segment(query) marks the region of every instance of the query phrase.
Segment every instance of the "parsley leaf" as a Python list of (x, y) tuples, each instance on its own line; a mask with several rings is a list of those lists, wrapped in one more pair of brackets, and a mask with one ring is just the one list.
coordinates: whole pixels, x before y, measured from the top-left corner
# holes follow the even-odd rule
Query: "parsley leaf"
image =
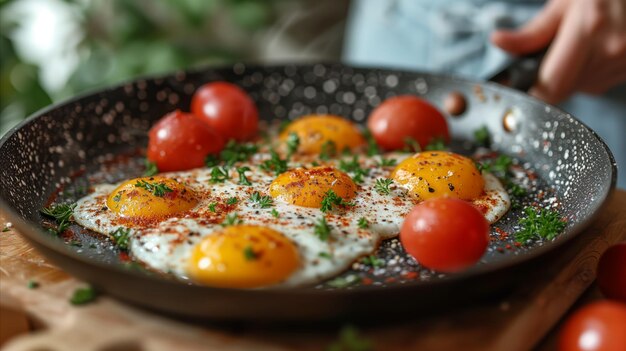
[(365, 257), (360, 261), (364, 264), (376, 268), (384, 266), (384, 261), (381, 259), (380, 259), (373, 255), (370, 255)]
[(332, 255), (330, 253), (326, 252), (319, 252), (318, 256), (326, 259), (332, 259)]
[(230, 178), (228, 171), (224, 168), (220, 166), (216, 166), (211, 169), (211, 178), (209, 181), (212, 183), (222, 183), (226, 180)]
[(321, 206), (320, 210), (323, 212), (327, 212), (332, 210), (334, 206), (354, 206), (354, 203), (346, 202), (343, 198), (339, 196), (331, 189), (325, 193), (323, 200), (322, 198)]
[(324, 241), (328, 241), (330, 234), (332, 228), (331, 227), (327, 222), (325, 218), (323, 217), (318, 220), (318, 221), (315, 225), (314, 229), (314, 233), (317, 235), (320, 240)]
[(524, 210), (526, 217), (520, 218), (517, 224), (522, 227), (515, 235), (516, 240), (522, 243), (537, 239), (553, 240), (559, 233), (565, 229), (566, 225), (566, 221), (561, 217), (557, 211), (546, 209), (542, 209), (538, 210), (533, 207), (526, 207)]
[(249, 201), (254, 203), (256, 204), (261, 208), (268, 208), (273, 206), (273, 199), (269, 196), (261, 196), (260, 192), (255, 192), (250, 196), (250, 200)]
[(57, 225), (56, 229), (51, 229), (52, 233), (58, 235), (64, 232), (69, 226), (73, 215), (73, 211), (77, 204), (59, 204), (44, 208), (40, 212), (44, 215), (54, 218)]
[(377, 192), (383, 195), (389, 195), (391, 192), (390, 185), (394, 182), (390, 179), (384, 178), (380, 178), (376, 180), (375, 185), (374, 187)]
[(357, 155), (354, 155), (351, 161), (347, 161), (343, 159), (339, 161), (339, 169), (345, 172), (353, 173), (354, 175), (352, 178), (355, 183), (363, 183), (363, 176), (370, 174), (368, 169), (361, 168)]
[(79, 288), (74, 291), (73, 295), (70, 300), (71, 305), (81, 305), (86, 304), (95, 300), (97, 296), (97, 294), (94, 288), (89, 286), (85, 288)]
[(238, 218), (238, 214), (236, 213), (230, 213), (232, 214), (228, 214), (225, 219), (221, 224), (221, 226), (226, 227), (228, 226), (242, 224), (243, 222), (242, 220)]
[(367, 141), (368, 146), (367, 149), (367, 154), (368, 156), (372, 156), (380, 154), (380, 150), (375, 140), (368, 129), (365, 129), (363, 133)]
[(216, 207), (217, 203), (215, 202), (214, 202), (210, 204), (209, 205), (208, 207), (211, 212), (216, 213)]
[(220, 161), (219, 157), (215, 156), (217, 155), (210, 154), (208, 155), (207, 155), (205, 159), (205, 163), (206, 167), (210, 168), (219, 165)]
[(232, 166), (234, 163), (239, 162), (247, 161), (252, 155), (258, 151), (258, 146), (250, 143), (238, 143), (231, 139), (220, 153), (220, 158), (225, 164), (228, 167)]
[(249, 245), (245, 247), (243, 251), (244, 256), (247, 261), (253, 261), (258, 259), (259, 258), (259, 254), (253, 250), (252, 246), (250, 245)]
[(360, 277), (354, 274), (351, 274), (345, 277), (338, 277), (327, 282), (327, 283), (330, 287), (339, 288), (344, 288), (357, 284), (361, 281)]
[(236, 168), (237, 173), (238, 171), (239, 179), (239, 184), (251, 186), (249, 185), (252, 185), (250, 181), (248, 179), (245, 174), (246, 171), (250, 171), (250, 168), (246, 166), (242, 167), (240, 167)]
[(392, 158), (390, 159), (386, 159), (381, 157), (381, 159), (379, 163), (377, 164), (381, 167), (389, 167), (394, 166), (397, 164), (397, 160)]
[(37, 281), (31, 280), (29, 280), (27, 284), (27, 287), (30, 289), (35, 289), (39, 287), (40, 285)]
[(137, 187), (142, 188), (153, 194), (153, 195), (158, 197), (162, 197), (164, 196), (166, 192), (170, 192), (174, 191), (165, 184), (166, 183), (161, 183), (153, 182), (151, 183), (146, 181), (142, 179), (141, 179), (136, 182), (134, 186)]
[(236, 197), (231, 197), (227, 199), (226, 204), (228, 205), (232, 205), (237, 204), (238, 200)]
[(404, 151), (407, 152), (420, 152), (421, 150), (420, 144), (414, 139), (410, 137), (406, 137), (404, 140), (405, 148), (404, 146)]
[(288, 170), (287, 164), (287, 160), (282, 160), (278, 154), (273, 150), (270, 152), (271, 156), (270, 160), (265, 160), (260, 166), (260, 168), (268, 172), (274, 172), (276, 176)]
[(435, 151), (446, 150), (447, 148), (444, 139), (440, 137), (438, 137), (431, 139), (431, 141), (425, 146), (424, 150), (429, 151)]
[(358, 221), (358, 227), (362, 229), (366, 229), (369, 228), (369, 223), (365, 217), (360, 217)]
[(474, 138), (477, 145), (485, 147), (489, 147), (491, 144), (491, 137), (490, 132), (487, 126), (483, 125), (481, 128), (474, 130), (473, 135), (474, 133)]
[(331, 140), (327, 140), (321, 145), (321, 149), (320, 153), (319, 158), (325, 161), (327, 161), (331, 158), (336, 156), (337, 154), (337, 150), (335, 142)]
[(273, 217), (278, 218), (280, 217), (280, 213), (275, 209), (272, 209), (271, 213)]
[(300, 144), (300, 140), (297, 134), (293, 132), (291, 133), (290, 133), (286, 141), (287, 151), (288, 151), (287, 156), (289, 158), (296, 152)]
[(119, 227), (114, 231), (110, 233), (110, 235), (115, 241), (116, 246), (117, 246), (122, 250), (127, 250), (128, 248), (128, 241), (130, 233), (130, 229), (121, 227)]
[(151, 160), (146, 159), (144, 162), (145, 166), (145, 170), (143, 174), (143, 176), (145, 176), (147, 177), (156, 175), (159, 171), (157, 166), (156, 163), (149, 161)]

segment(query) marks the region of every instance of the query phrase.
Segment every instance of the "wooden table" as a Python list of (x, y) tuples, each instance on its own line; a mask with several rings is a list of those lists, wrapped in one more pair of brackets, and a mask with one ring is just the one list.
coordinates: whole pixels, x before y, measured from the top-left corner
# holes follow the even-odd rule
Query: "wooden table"
[[(338, 340), (338, 328), (303, 328), (284, 331), (260, 326), (235, 328), (217, 325), (190, 325), (130, 306), (105, 296), (100, 296), (95, 303), (80, 307), (70, 306), (68, 300), (73, 291), (84, 284), (61, 271), (37, 253), (13, 230), (0, 233), (0, 343), (8, 351), (49, 349), (60, 350), (196, 350), (202, 349), (231, 350), (311, 350), (324, 349)], [(393, 350), (526, 350), (537, 346), (541, 349), (553, 349), (559, 322), (575, 302), (581, 303), (580, 297), (594, 280), (597, 261), (602, 252), (612, 244), (626, 239), (626, 191), (617, 190), (595, 221), (554, 263), (528, 282), (528, 288), (491, 303), (414, 321), (362, 327), (358, 330), (376, 349)], [(600, 297), (596, 287), (584, 294), (582, 303)], [(27, 283), (32, 280), (41, 284), (37, 289), (30, 289)], [(7, 225), (0, 214), (0, 229)]]

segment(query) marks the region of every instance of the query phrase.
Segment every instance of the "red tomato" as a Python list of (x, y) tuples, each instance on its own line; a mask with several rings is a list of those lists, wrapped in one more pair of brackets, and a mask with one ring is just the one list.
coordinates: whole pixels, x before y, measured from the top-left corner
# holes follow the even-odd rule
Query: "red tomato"
[(160, 171), (177, 171), (200, 167), (204, 165), (204, 161), (207, 155), (219, 153), (224, 148), (225, 141), (217, 132), (191, 114), (177, 110), (164, 116), (150, 129), (147, 156), (150, 161), (155, 162)]
[(565, 323), (560, 332), (558, 345), (560, 351), (613, 351), (611, 350), (620, 351), (626, 349), (626, 305), (622, 303), (613, 301), (598, 301), (583, 307), (575, 312)]
[(447, 123), (443, 115), (431, 104), (425, 100), (414, 96), (406, 95), (387, 99), (371, 113), (367, 122), (367, 126), (378, 145), (385, 149), (390, 150), (403, 149), (406, 138), (411, 138), (417, 141), (423, 150), (434, 138), (443, 138), (446, 143), (450, 140)]
[(425, 267), (442, 272), (455, 272), (460, 271), (476, 263), (483, 255), (488, 245), (489, 235), (489, 224), (480, 211), (469, 203), (462, 200), (449, 198), (435, 198), (423, 202), (415, 206), (405, 219), (400, 232), (400, 239), (406, 251)]
[(199, 88), (192, 97), (191, 112), (203, 121), (220, 133), (226, 140), (233, 139), (240, 141), (248, 140), (252, 138), (256, 135), (258, 128), (258, 112), (253, 100), (249, 97), (247, 93), (237, 86), (226, 82), (214, 82), (203, 85)]
[(626, 241), (615, 245), (606, 250), (599, 260), (597, 272), (597, 282), (601, 290), (606, 297), (619, 300), (626, 303)]

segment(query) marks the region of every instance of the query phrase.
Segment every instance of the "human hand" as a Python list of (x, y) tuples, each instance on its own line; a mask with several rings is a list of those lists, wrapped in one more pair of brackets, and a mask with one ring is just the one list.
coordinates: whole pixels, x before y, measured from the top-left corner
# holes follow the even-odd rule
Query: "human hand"
[(499, 30), (491, 34), (491, 41), (504, 50), (517, 55), (531, 54), (549, 46), (547, 53), (540, 67), (536, 84), (529, 92), (533, 95), (550, 103), (558, 103), (577, 91), (593, 94), (600, 94), (626, 80), (626, 0), (550, 0), (538, 15), (518, 30)]

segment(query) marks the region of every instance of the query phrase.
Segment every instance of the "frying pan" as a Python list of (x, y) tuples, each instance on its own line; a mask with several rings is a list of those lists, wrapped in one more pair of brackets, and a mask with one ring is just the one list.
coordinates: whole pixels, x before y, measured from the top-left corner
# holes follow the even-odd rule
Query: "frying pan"
[[(407, 311), (424, 311), (455, 303), (466, 303), (502, 290), (515, 288), (533, 268), (547, 260), (588, 225), (616, 184), (616, 166), (612, 154), (599, 136), (571, 115), (519, 91), (491, 82), (477, 82), (431, 73), (352, 67), (337, 63), (263, 66), (238, 63), (233, 66), (175, 73), (164, 77), (141, 79), (78, 97), (42, 110), (6, 134), (0, 141), (0, 202), (7, 217), (31, 244), (59, 267), (118, 299), (162, 312), (196, 318), (227, 320), (301, 321), (322, 320), (347, 316), (352, 318), (401, 314)], [(560, 213), (569, 220), (565, 231), (552, 242), (540, 242), (514, 250), (499, 251), (492, 245), (479, 264), (462, 273), (443, 276), (424, 271), (419, 279), (393, 282), (394, 270), (373, 278), (373, 284), (359, 283), (347, 288), (334, 289), (324, 285), (285, 289), (234, 290), (194, 285), (132, 268), (104, 240), (77, 230), (75, 239), (82, 242), (81, 246), (70, 245), (43, 230), (40, 210), (53, 196), (59, 200), (75, 200), (85, 194), (86, 185), (93, 180), (114, 182), (140, 173), (140, 157), (135, 150), (147, 145), (147, 129), (166, 113), (178, 108), (188, 111), (192, 93), (202, 84), (217, 80), (231, 81), (248, 91), (257, 104), (262, 120), (285, 120), (309, 113), (333, 113), (363, 123), (372, 109), (384, 99), (397, 94), (414, 94), (424, 97), (441, 108), (445, 97), (453, 90), (466, 96), (467, 109), (461, 116), (446, 116), (455, 142), (453, 148), (465, 146), (475, 130), (484, 125), (491, 131), (494, 150), (517, 157), (525, 168), (535, 170), (538, 190), (558, 204)], [(514, 233), (519, 210), (513, 210), (496, 226)], [(409, 269), (417, 267), (409, 260), (403, 260)], [(389, 252), (390, 245), (384, 245), (380, 251)], [(406, 257), (402, 252), (390, 253)], [(538, 201), (536, 196), (526, 201)]]

